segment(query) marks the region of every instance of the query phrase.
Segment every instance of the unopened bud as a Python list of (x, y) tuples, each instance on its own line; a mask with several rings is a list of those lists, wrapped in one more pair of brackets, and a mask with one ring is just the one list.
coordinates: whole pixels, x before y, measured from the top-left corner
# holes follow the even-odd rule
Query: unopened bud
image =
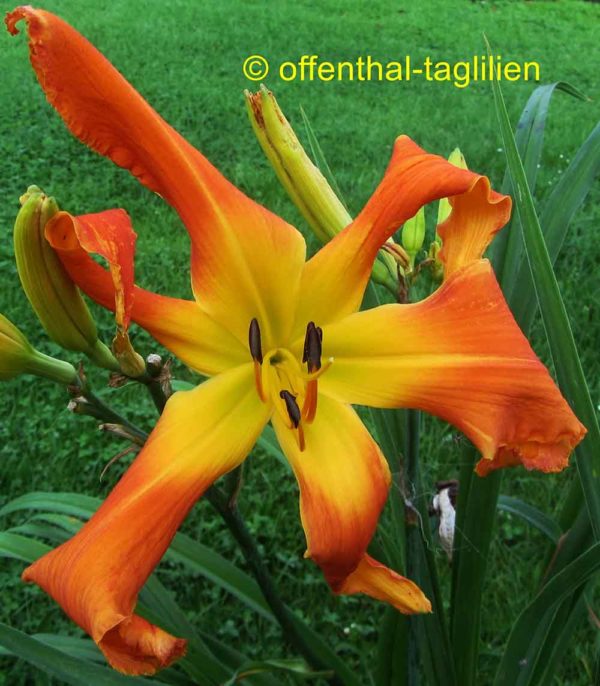
[(17, 216), (14, 228), (14, 246), (17, 268), (23, 288), (40, 322), (51, 338), (65, 349), (84, 353), (101, 366), (114, 369), (116, 363), (109, 350), (99, 341), (96, 326), (81, 295), (44, 235), (45, 224), (60, 210), (54, 199), (45, 195), (37, 186), (30, 186), (27, 191), (20, 199), (22, 206)]
[(414, 268), (415, 259), (423, 245), (425, 234), (425, 212), (424, 207), (421, 207), (416, 215), (405, 222), (402, 231), (402, 244), (408, 254), (410, 262), (410, 270)]
[[(260, 92), (253, 94), (246, 91), (246, 103), (250, 121), (258, 141), (282, 184), (292, 200), (320, 241), (326, 243), (352, 222), (352, 218), (325, 177), (308, 156), (291, 126), (281, 110), (272, 92), (261, 85)], [(391, 256), (381, 251), (373, 267), (373, 279), (378, 283), (385, 285), (393, 290), (397, 289), (396, 266)]]
[[(439, 200), (437, 224), (438, 226), (447, 219), (451, 211), (451, 207), (447, 198), (443, 198)], [(465, 170), (468, 169), (464, 156), (458, 147), (453, 150), (448, 159), (449, 162), (455, 166)], [(439, 240), (437, 236), (435, 240)]]
[(43, 354), (33, 348), (23, 333), (5, 317), (0, 314), (0, 380), (5, 381), (22, 374), (32, 374), (50, 379), (68, 385), (77, 382), (77, 372), (72, 365)]

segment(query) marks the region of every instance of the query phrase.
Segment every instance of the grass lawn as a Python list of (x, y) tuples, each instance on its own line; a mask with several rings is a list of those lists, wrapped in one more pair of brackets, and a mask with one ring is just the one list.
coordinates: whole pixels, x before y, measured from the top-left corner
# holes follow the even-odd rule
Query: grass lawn
[[(600, 5), (574, 0), (559, 2), (476, 2), (436, 0), (430, 3), (341, 0), (287, 3), (175, 0), (163, 3), (131, 0), (125, 3), (47, 0), (44, 7), (60, 15), (93, 41), (164, 117), (244, 191), (305, 231), (305, 224), (284, 193), (255, 141), (244, 111), (242, 89), (258, 87), (244, 78), (241, 67), (245, 57), (259, 52), (274, 65), (314, 53), (334, 62), (368, 55), (383, 62), (403, 58), (459, 61), (484, 53), (483, 32), (504, 60), (538, 61), (543, 83), (567, 80), (594, 99), (583, 103), (559, 92), (552, 101), (538, 186), (537, 200), (555, 182), (598, 119), (597, 29)], [(0, 311), (22, 327), (41, 351), (66, 357), (40, 331), (18, 282), (10, 237), (20, 195), (33, 182), (56, 197), (61, 206), (76, 214), (115, 207), (128, 209), (139, 237), (136, 271), (140, 285), (168, 294), (189, 298), (187, 237), (174, 212), (122, 170), (86, 149), (70, 135), (46, 101), (29, 66), (24, 40), (0, 34), (0, 228)], [(265, 82), (300, 133), (300, 105), (306, 111), (352, 213), (360, 210), (383, 173), (396, 135), (405, 132), (430, 151), (446, 155), (459, 144), (471, 168), (490, 176), (495, 187), (500, 187), (505, 165), (489, 82), (463, 88), (415, 79), (404, 83), (282, 81), (274, 70)], [(101, 483), (98, 475), (120, 446), (95, 430), (93, 421), (68, 414), (63, 389), (27, 378), (5, 384), (0, 399), (0, 504), (31, 490), (74, 491), (100, 496), (108, 492), (123, 468), (116, 465)], [(371, 658), (381, 607), (364, 598), (333, 598), (316, 567), (303, 560), (304, 538), (297, 514), (297, 486), (281, 465), (258, 453), (250, 462), (240, 504), (287, 602), (306, 618), (360, 671), (359, 650)], [(492, 675), (512, 621), (535, 589), (532, 573), (548, 550), (541, 534), (516, 519), (501, 514), (492, 552), (483, 619), (482, 679)], [(598, 345), (600, 338), (600, 244), (595, 235), (600, 218), (597, 187), (575, 218), (556, 268), (596, 405), (600, 400)], [(257, 618), (222, 591), (165, 563), (158, 572), (195, 624), (257, 657), (282, 656), (277, 628)], [(18, 579), (22, 564), (4, 562), (0, 568), (0, 620), (28, 632), (73, 631), (58, 608), (37, 589), (25, 587)], [(553, 515), (574, 473), (574, 468), (551, 478), (516, 470), (504, 475), (502, 492), (523, 498)], [(456, 477), (458, 451), (444, 426), (427, 420), (424, 456), (426, 488), (431, 491), (436, 480)], [(594, 629), (584, 625), (563, 663), (557, 683), (584, 686), (592, 677)], [(185, 529), (243, 566), (233, 541), (206, 503), (198, 504)], [(156, 417), (149, 402), (127, 388), (116, 401), (131, 418), (149, 428)], [(0, 684), (49, 684), (49, 678), (7, 659), (1, 665)], [(535, 84), (503, 82), (504, 95), (514, 124)], [(532, 345), (547, 362), (548, 358), (542, 327), (536, 323)], [(136, 346), (145, 354), (158, 349), (143, 332), (135, 332)], [(95, 308), (106, 342), (112, 333), (111, 317)], [(192, 380), (190, 371), (177, 367), (179, 377)], [(2, 0), (4, 12), (13, 7)]]

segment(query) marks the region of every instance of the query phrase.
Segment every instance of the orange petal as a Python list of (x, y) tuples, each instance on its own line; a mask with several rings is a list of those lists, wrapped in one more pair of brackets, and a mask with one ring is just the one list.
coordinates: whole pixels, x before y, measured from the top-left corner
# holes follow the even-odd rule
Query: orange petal
[(47, 239), (56, 250), (62, 252), (71, 252), (81, 247), (85, 252), (98, 254), (107, 261), (114, 287), (115, 306), (111, 307), (115, 312), (117, 324), (126, 330), (130, 320), (133, 303), (134, 281), (134, 261), (136, 236), (128, 215), (123, 209), (113, 209), (96, 214), (73, 216), (66, 212), (58, 212), (48, 223), (45, 230)]
[(74, 537), (37, 561), (23, 573), (24, 579), (38, 584), (59, 603), (71, 619), (91, 635), (113, 667), (129, 674), (152, 674), (184, 653), (185, 641), (173, 637), (133, 613), (138, 592), (164, 553), (177, 529), (195, 502), (214, 480), (240, 463), (252, 447), (268, 419), (268, 408), (259, 400), (254, 387), (252, 363), (213, 378), (192, 391), (176, 393), (168, 402), (163, 415), (140, 454), (97, 512)]
[(462, 267), (481, 258), (494, 236), (509, 221), (511, 210), (511, 199), (492, 190), (487, 177), (479, 176), (472, 184), (468, 191), (449, 199), (452, 208), (450, 216), (438, 228), (438, 232), (443, 242), (439, 257), (444, 264), (444, 279)]
[[(161, 296), (134, 286), (133, 268), (135, 235), (128, 214), (122, 210), (109, 210), (104, 212), (76, 217), (66, 212), (60, 212), (46, 225), (46, 237), (59, 256), (71, 278), (84, 292), (104, 307), (118, 312), (117, 322), (127, 325), (130, 317), (149, 332), (163, 345), (190, 367), (208, 376), (249, 360), (248, 349), (226, 330), (205, 314), (195, 302)], [(97, 264), (87, 253), (98, 253), (109, 261), (109, 272)]]
[(390, 481), (389, 467), (380, 450), (352, 408), (320, 395), (314, 423), (303, 425), (305, 437), (304, 451), (300, 451), (295, 434), (276, 413), (272, 419), (280, 444), (291, 464), (299, 484), (301, 516), (307, 540), (307, 555), (320, 566), (331, 588), (337, 593), (365, 593), (389, 602), (402, 611), (413, 612), (429, 611), (428, 601), (413, 583), (366, 557), (366, 549), (375, 531), (380, 513), (386, 500)]
[(402, 613), (407, 614), (431, 612), (431, 603), (416, 584), (376, 561), (368, 555), (364, 555), (355, 571), (348, 577), (341, 588), (340, 593), (345, 594), (365, 593), (377, 599), (391, 604)]
[(510, 313), (488, 260), (481, 260), (455, 273), (429, 298), (416, 304), (384, 306), (352, 315), (323, 330), (323, 354), (336, 360), (319, 382), (321, 391), (341, 401), (378, 407), (412, 407), (434, 414), (453, 424), (466, 434), (483, 454), (478, 470), (481, 474), (495, 468), (519, 462), (529, 469), (557, 472), (567, 466), (569, 454), (585, 435), (585, 429), (574, 415), (542, 363), (538, 359)]
[[(443, 197), (450, 197), (453, 205), (458, 204), (460, 222), (450, 216), (444, 231), (450, 271), (454, 271), (462, 260), (464, 264), (479, 258), (492, 236), (507, 219), (510, 211), (510, 198), (491, 192), (487, 179), (468, 170), (460, 169), (441, 157), (427, 153), (406, 136), (401, 136), (396, 141), (391, 161), (383, 179), (366, 205), (355, 221), (320, 250), (306, 265), (302, 279), (301, 291), (302, 297), (296, 319), (295, 334), (300, 335), (308, 320), (322, 326), (358, 310), (379, 248), (405, 221), (415, 215), (423, 205)], [(473, 221), (468, 214), (474, 212)]]
[(128, 170), (150, 189), (158, 193), (177, 210), (192, 239), (192, 277), (194, 293), (209, 316), (234, 333), (240, 342), (245, 343), (251, 318), (259, 319), (266, 349), (282, 344), (292, 327), (293, 309), (290, 305), (297, 293), (305, 254), (305, 242), (295, 229), (248, 198), (223, 177), (208, 161), (160, 117), (106, 59), (78, 32), (51, 13), (23, 6), (6, 16), (8, 30), (16, 34), (16, 23), (23, 18), (28, 24), (31, 60), (42, 88), (73, 134), (93, 149)]

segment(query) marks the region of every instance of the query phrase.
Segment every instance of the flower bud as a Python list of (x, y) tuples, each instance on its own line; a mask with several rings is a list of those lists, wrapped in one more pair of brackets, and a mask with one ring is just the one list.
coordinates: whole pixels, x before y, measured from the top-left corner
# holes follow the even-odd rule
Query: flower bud
[[(439, 200), (437, 224), (438, 226), (447, 219), (451, 211), (451, 207), (447, 198), (443, 198)], [(448, 159), (449, 162), (455, 166), (465, 170), (468, 169), (464, 156), (458, 147), (453, 150)], [(436, 241), (438, 239), (436, 233)]]
[(22, 374), (29, 373), (51, 379), (60, 383), (69, 384), (75, 383), (77, 379), (76, 371), (72, 365), (45, 355), (35, 350), (21, 331), (5, 317), (0, 314), (0, 381), (5, 381)]
[[(324, 176), (307, 155), (291, 126), (279, 107), (274, 95), (262, 85), (260, 91), (254, 94), (246, 91), (246, 104), (250, 120), (257, 139), (285, 189), (296, 206), (321, 242), (326, 243), (352, 222), (352, 218)], [(373, 267), (373, 279), (395, 291), (397, 289), (396, 264), (391, 255), (381, 251)]]
[(414, 262), (417, 255), (422, 248), (425, 236), (425, 212), (424, 207), (421, 207), (415, 216), (406, 221), (402, 229), (402, 237), (401, 235), (402, 244), (408, 254), (410, 262), (410, 269), (414, 269)]
[(99, 341), (96, 326), (79, 291), (70, 278), (56, 254), (44, 236), (45, 225), (59, 210), (54, 198), (46, 196), (37, 186), (30, 186), (27, 191), (20, 199), (22, 206), (17, 216), (14, 228), (14, 247), (18, 273), (24, 290), (40, 322), (51, 338), (65, 349), (84, 353), (102, 367), (115, 368), (116, 364), (109, 350)]

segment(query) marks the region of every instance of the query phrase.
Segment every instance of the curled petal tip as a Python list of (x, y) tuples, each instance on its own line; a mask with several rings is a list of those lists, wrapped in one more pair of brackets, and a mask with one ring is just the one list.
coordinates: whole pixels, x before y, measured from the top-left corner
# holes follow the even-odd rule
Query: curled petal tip
[(372, 558), (368, 555), (364, 555), (356, 569), (346, 580), (338, 592), (344, 594), (364, 593), (374, 598), (388, 603), (404, 614), (432, 613), (431, 603), (419, 587), (412, 581), (400, 575)]

